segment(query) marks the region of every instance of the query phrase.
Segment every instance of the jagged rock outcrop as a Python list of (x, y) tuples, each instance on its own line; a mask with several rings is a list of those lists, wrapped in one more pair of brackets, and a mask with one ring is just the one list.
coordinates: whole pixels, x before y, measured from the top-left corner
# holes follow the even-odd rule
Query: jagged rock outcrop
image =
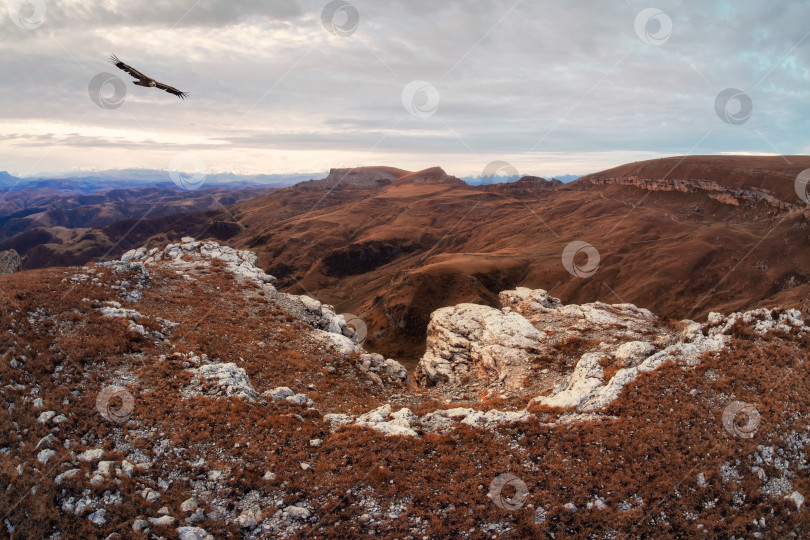
[[(712, 312), (705, 324), (682, 320), (680, 331), (664, 324), (649, 311), (630, 304), (609, 305), (599, 302), (581, 305), (564, 305), (545, 291), (520, 288), (500, 293), (503, 310), (468, 304), (440, 309), (433, 314), (428, 332), (427, 350), (416, 370), (417, 380), (422, 384), (448, 390), (485, 387), (491, 390), (529, 393), (533, 390), (525, 383), (532, 377), (546, 373), (553, 377), (549, 366), (559, 369), (552, 392), (534, 398), (530, 404), (574, 410), (585, 413), (601, 410), (620, 395), (623, 387), (642, 373), (655, 370), (668, 361), (676, 361), (687, 366), (697, 365), (704, 353), (723, 350), (735, 325), (743, 325), (760, 334), (773, 330), (788, 332), (798, 328), (803, 332), (809, 331), (797, 310), (757, 310), (725, 316)], [(571, 350), (577, 353), (572, 370), (566, 371)]]
[(614, 356), (626, 365), (636, 365), (647, 356), (672, 344), (678, 340), (677, 332), (663, 324), (661, 320), (648, 310), (631, 304), (608, 304), (601, 302), (578, 305), (563, 305), (559, 299), (549, 296), (545, 290), (518, 289), (501, 292), (499, 296), (504, 312), (515, 312), (526, 318), (535, 326), (550, 335), (546, 344), (559, 349), (572, 344), (592, 351), (611, 349)]
[(164, 249), (156, 248), (148, 249), (144, 247), (129, 251), (121, 257), (121, 262), (139, 262), (145, 264), (151, 264), (163, 261), (168, 261), (179, 267), (189, 268), (195, 265), (195, 261), (205, 260), (210, 262), (216, 260), (220, 261), (225, 264), (225, 269), (238, 277), (249, 279), (261, 284), (272, 284), (276, 282), (275, 278), (267, 274), (257, 266), (258, 258), (255, 253), (245, 250), (238, 250), (210, 241), (201, 242), (189, 237), (184, 237), (179, 244), (175, 243), (167, 245)]
[[(674, 360), (686, 366), (698, 365), (703, 354), (724, 349), (730, 334), (736, 324), (741, 324), (762, 335), (773, 330), (789, 332), (797, 328), (804, 333), (809, 331), (797, 310), (775, 310), (760, 309), (743, 313), (734, 313), (727, 317), (716, 312), (709, 315), (707, 323), (703, 325), (689, 321), (680, 336), (680, 342), (670, 346), (654, 354), (648, 355), (649, 349), (644, 350), (640, 342), (627, 343), (618, 349), (583, 355), (566, 385), (551, 395), (535, 398), (529, 403), (553, 407), (570, 408), (585, 412), (599, 410), (618, 398), (624, 386), (645, 372), (654, 371), (666, 362)], [(601, 366), (628, 354), (637, 360), (643, 358), (640, 363), (618, 370), (609, 380)]]
[(479, 381), (496, 382), (510, 389), (519, 389), (531, 368), (532, 362), (542, 348), (545, 334), (537, 329), (525, 318), (516, 313), (509, 313), (487, 306), (472, 304), (461, 304), (457, 306), (440, 309), (433, 313), (427, 332), (427, 350), (416, 370), (416, 378), (421, 386), (433, 386), (437, 384), (464, 385), (472, 379)]
[(466, 304), (444, 308), (433, 313), (428, 329), (427, 349), (416, 370), (416, 378), (420, 385), (465, 388), (472, 385), (516, 393), (526, 392), (526, 380), (541, 369), (553, 367), (554, 360), (562, 361), (566, 350), (583, 348), (594, 351), (615, 348), (618, 360), (624, 362), (623, 367), (637, 364), (646, 356), (671, 344), (676, 338), (675, 333), (666, 327), (649, 311), (630, 304), (611, 305), (598, 302), (590, 304), (563, 306), (559, 299), (549, 296), (545, 290), (517, 289), (500, 293), (501, 310), (486, 306)]
[(18, 253), (14, 249), (6, 251), (0, 251), (0, 275), (13, 273), (21, 271), (22, 267), (22, 262)]

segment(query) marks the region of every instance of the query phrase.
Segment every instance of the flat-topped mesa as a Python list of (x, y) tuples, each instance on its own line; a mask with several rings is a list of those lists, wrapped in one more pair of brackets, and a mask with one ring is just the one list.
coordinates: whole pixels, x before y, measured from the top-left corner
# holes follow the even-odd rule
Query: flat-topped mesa
[(524, 197), (544, 193), (548, 193), (565, 184), (556, 178), (550, 180), (535, 176), (523, 176), (519, 180), (512, 182), (485, 184), (474, 186), (477, 188), (482, 188), (489, 192), (495, 192), (516, 197)]
[(305, 189), (322, 188), (337, 189), (342, 188), (353, 189), (366, 189), (381, 188), (389, 185), (398, 179), (412, 173), (392, 167), (371, 167), (343, 168), (332, 168), (326, 178), (318, 180), (313, 180), (296, 184), (295, 189)]

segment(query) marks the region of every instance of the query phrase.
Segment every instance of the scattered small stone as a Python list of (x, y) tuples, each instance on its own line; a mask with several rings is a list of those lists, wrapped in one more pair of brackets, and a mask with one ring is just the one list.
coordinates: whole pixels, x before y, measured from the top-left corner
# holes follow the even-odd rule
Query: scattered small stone
[(797, 491), (792, 491), (794, 492), (784, 498), (795, 503), (797, 511), (801, 511), (805, 501), (805, 497)]
[(283, 515), (286, 519), (291, 520), (303, 521), (309, 518), (311, 514), (309, 510), (303, 507), (295, 506), (287, 506), (283, 511)]
[(54, 450), (48, 449), (44, 449), (38, 453), (37, 458), (38, 461), (43, 464), (47, 464), (48, 462), (56, 453)]
[(104, 456), (104, 449), (91, 449), (81, 453), (78, 457), (79, 461), (86, 462), (96, 461), (102, 459)]
[(535, 512), (534, 521), (534, 523), (538, 525), (543, 524), (546, 520), (547, 515), (546, 511), (542, 507), (538, 507)]
[(257, 525), (257, 521), (254, 517), (252, 512), (246, 511), (239, 515), (236, 520), (236, 524), (241, 528), (251, 530), (255, 529)]
[(152, 517), (148, 518), (149, 524), (156, 527), (161, 526), (170, 526), (174, 524), (175, 518), (171, 516), (165, 515), (167, 516), (163, 516), (156, 518)]
[(197, 527), (191, 527), (187, 526), (177, 528), (179, 540), (214, 540), (214, 537), (210, 534), (204, 529)]
[(160, 499), (160, 493), (152, 489), (147, 487), (141, 492), (141, 496), (148, 502), (152, 503)]
[(262, 397), (271, 399), (276, 402), (284, 401), (287, 398), (296, 394), (288, 387), (278, 387), (271, 390), (262, 393)]
[(45, 411), (41, 413), (37, 419), (37, 422), (40, 423), (44, 424), (48, 422), (56, 416), (56, 412), (54, 411)]
[(114, 461), (100, 461), (97, 468), (98, 474), (105, 476), (111, 476), (112, 467), (114, 466)]
[(56, 476), (54, 481), (57, 485), (61, 485), (64, 480), (75, 477), (80, 471), (77, 467), (66, 471)]
[(103, 526), (106, 522), (105, 513), (106, 515), (106, 509), (102, 508), (92, 513), (88, 516), (88, 520), (97, 526)]
[(126, 460), (123, 460), (121, 466), (122, 472), (128, 476), (128, 477), (132, 477), (134, 472), (135, 468), (133, 464)]

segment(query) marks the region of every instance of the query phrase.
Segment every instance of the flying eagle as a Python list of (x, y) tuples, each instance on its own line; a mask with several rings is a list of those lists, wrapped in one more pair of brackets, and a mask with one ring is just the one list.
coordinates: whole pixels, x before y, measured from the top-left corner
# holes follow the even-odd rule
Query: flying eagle
[(111, 55), (110, 60), (114, 65), (138, 80), (132, 83), (136, 85), (146, 87), (155, 87), (177, 96), (182, 99), (184, 99), (189, 96), (189, 93), (181, 91), (175, 88), (162, 83), (158, 82), (119, 60), (116, 55)]

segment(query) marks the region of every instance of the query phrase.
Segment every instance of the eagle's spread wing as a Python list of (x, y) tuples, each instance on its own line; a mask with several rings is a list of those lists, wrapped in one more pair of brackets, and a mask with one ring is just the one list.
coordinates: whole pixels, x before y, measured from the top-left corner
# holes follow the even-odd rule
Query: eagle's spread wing
[(126, 64), (120, 61), (115, 55), (111, 55), (110, 59), (113, 64), (120, 69), (129, 74), (133, 77), (140, 80), (150, 80), (150, 78), (145, 75), (137, 70)]
[(184, 99), (189, 96), (189, 93), (181, 91), (175, 88), (165, 84), (155, 81), (155, 87), (177, 96), (182, 99)]

